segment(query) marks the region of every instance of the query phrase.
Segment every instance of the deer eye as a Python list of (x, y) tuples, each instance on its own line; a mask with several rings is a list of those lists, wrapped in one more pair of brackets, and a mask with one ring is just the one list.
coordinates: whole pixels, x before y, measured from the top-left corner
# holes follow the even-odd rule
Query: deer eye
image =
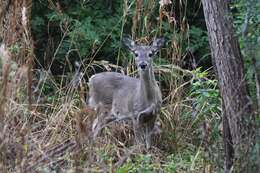
[(138, 57), (138, 53), (134, 52), (135, 57)]
[(150, 52), (148, 55), (150, 57), (154, 56), (152, 55), (154, 54)]

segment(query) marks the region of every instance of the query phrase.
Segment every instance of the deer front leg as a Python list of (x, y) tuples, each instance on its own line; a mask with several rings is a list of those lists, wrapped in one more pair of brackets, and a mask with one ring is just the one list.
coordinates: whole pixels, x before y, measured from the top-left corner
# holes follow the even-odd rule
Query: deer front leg
[(157, 109), (156, 104), (152, 104), (144, 110), (137, 114), (137, 125), (138, 129), (136, 133), (136, 138), (137, 142), (145, 144), (145, 145), (148, 150), (151, 146), (152, 140), (152, 136), (155, 125), (156, 115), (157, 111), (155, 110)]
[(140, 123), (144, 123), (154, 119), (156, 116), (155, 117), (156, 111), (156, 107), (154, 103), (152, 104), (144, 110), (139, 113), (138, 112), (137, 121)]

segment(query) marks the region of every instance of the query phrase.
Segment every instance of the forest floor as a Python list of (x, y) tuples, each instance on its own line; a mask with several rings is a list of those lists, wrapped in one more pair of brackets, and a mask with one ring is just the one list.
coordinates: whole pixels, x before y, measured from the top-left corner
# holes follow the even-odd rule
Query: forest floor
[[(221, 168), (222, 163), (221, 156), (222, 145), (220, 135), (221, 130), (219, 126), (220, 122), (220, 118), (217, 113), (206, 116), (206, 109), (210, 109), (207, 104), (210, 100), (205, 100), (200, 110), (193, 108), (191, 97), (183, 97), (178, 90), (186, 84), (179, 85), (179, 88), (173, 90), (172, 97), (168, 96), (164, 96), (164, 102), (159, 119), (161, 126), (161, 133), (155, 137), (153, 147), (148, 150), (143, 146), (134, 145), (133, 133), (131, 124), (127, 123), (113, 123), (102, 130), (98, 137), (94, 140), (91, 130), (92, 124), (96, 116), (96, 112), (88, 108), (85, 104), (85, 99), (82, 91), (86, 89), (82, 85), (78, 89), (74, 84), (69, 77), (61, 77), (67, 84), (60, 84), (52, 77), (47, 72), (35, 70), (34, 75), (38, 77), (32, 80), (38, 84), (34, 86), (33, 93), (33, 99), (35, 103), (29, 104), (27, 101), (27, 87), (26, 70), (15, 67), (14, 75), (11, 73), (7, 74), (15, 80), (2, 81), (3, 85), (0, 110), (1, 117), (0, 148), (0, 172), (115, 172), (119, 173), (128, 172), (195, 172), (199, 173), (204, 172), (214, 172)], [(52, 90), (51, 94), (45, 94), (46, 92)]]
[[(32, 88), (29, 93), (28, 66), (18, 66), (8, 58), (8, 53), (1, 47), (2, 76), (0, 80), (1, 84), (0, 109), (0, 172), (115, 172), (119, 173), (130, 172), (180, 172), (199, 173), (204, 172), (211, 173), (221, 169), (223, 148), (221, 140), (221, 126), (218, 90), (216, 88), (216, 81), (207, 78), (208, 72), (199, 70), (190, 71), (170, 66), (160, 66), (155, 69), (157, 75), (160, 71), (161, 77), (172, 75), (169, 81), (173, 89), (165, 89), (162, 84), (163, 104), (159, 118), (161, 126), (161, 133), (154, 137), (154, 142), (152, 148), (148, 150), (143, 146), (134, 145), (133, 131), (130, 123), (112, 123), (103, 129), (96, 139), (93, 138), (92, 130), (92, 124), (98, 113), (86, 106), (87, 84), (82, 80), (78, 80), (77, 76), (63, 75), (55, 78), (47, 71), (34, 69), (33, 73)], [(31, 103), (28, 102), (28, 97), (31, 97)]]

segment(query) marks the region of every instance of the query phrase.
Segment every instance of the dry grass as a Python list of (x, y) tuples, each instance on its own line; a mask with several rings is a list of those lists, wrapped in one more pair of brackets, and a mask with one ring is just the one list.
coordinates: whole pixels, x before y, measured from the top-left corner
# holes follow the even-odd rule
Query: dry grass
[[(23, 70), (26, 75), (26, 70), (18, 68), (10, 68), (6, 71), (2, 71), (2, 74), (8, 74), (0, 80), (2, 87), (0, 99), (1, 97), (0, 147), (0, 172), (49, 172), (54, 171), (59, 172), (127, 172), (131, 170), (135, 172), (201, 172), (203, 171), (212, 172), (213, 166), (203, 158), (204, 149), (202, 144), (197, 145), (193, 143), (193, 131), (192, 126), (195, 120), (191, 119), (187, 122), (182, 122), (180, 115), (180, 111), (187, 110), (192, 110), (174, 91), (168, 91), (174, 98), (179, 97), (170, 103), (166, 96), (166, 103), (162, 110), (161, 118), (162, 130), (161, 135), (156, 138), (154, 147), (148, 151), (142, 146), (137, 146), (133, 144), (133, 135), (131, 124), (127, 123), (114, 123), (103, 129), (101, 133), (94, 142), (91, 130), (92, 123), (97, 113), (85, 106), (81, 93), (83, 89), (77, 89), (74, 84), (68, 81), (66, 85), (59, 86), (47, 72), (40, 72), (35, 71), (35, 76), (41, 76), (39, 81), (34, 80), (35, 89), (33, 94), (34, 101), (29, 110), (26, 86), (24, 82), (26, 78), (22, 80), (11, 80), (11, 74), (18, 74), (23, 75)], [(52, 83), (56, 91), (51, 97), (44, 95), (44, 84)], [(161, 67), (157, 69), (162, 73), (167, 74), (175, 67)], [(6, 61), (7, 66), (10, 65), (11, 61)], [(6, 54), (0, 56), (7, 59)], [(184, 87), (184, 85), (178, 87)]]

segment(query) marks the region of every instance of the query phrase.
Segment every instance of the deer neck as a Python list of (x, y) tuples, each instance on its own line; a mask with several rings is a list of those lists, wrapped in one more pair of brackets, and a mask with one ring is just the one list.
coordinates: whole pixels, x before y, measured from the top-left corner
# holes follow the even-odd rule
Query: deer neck
[(144, 71), (140, 73), (140, 89), (142, 94), (141, 94), (142, 96), (141, 97), (147, 101), (145, 102), (153, 101), (155, 97), (155, 92), (156, 94), (155, 90), (156, 82), (154, 75), (153, 67), (151, 67), (146, 71)]

